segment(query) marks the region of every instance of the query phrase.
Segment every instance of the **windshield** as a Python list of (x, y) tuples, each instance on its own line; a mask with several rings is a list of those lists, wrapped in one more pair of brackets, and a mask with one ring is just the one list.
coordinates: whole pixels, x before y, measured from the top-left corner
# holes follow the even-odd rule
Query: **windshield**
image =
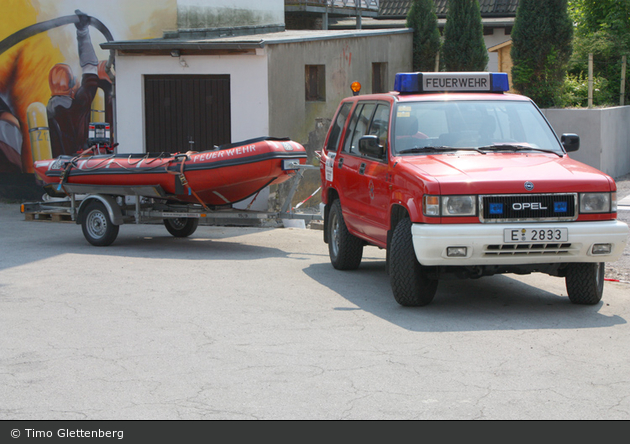
[(454, 149), (470, 149), (486, 153), (492, 151), (549, 151), (562, 156), (563, 150), (554, 133), (537, 108), (529, 101), (485, 100), (481, 101), (463, 100), (462, 101), (410, 102), (399, 103), (396, 109), (392, 140), (394, 153), (401, 154), (446, 151)]

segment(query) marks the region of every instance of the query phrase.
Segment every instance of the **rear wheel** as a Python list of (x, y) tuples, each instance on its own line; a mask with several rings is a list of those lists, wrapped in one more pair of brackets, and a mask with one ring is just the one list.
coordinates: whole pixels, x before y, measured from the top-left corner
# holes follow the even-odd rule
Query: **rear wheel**
[(187, 237), (193, 234), (196, 230), (198, 226), (199, 220), (196, 218), (169, 218), (163, 220), (166, 228), (170, 234), (176, 237)]
[(363, 241), (351, 234), (348, 230), (343, 218), (340, 201), (338, 199), (334, 201), (330, 210), (328, 224), (328, 243), (330, 260), (334, 268), (341, 270), (353, 270), (358, 268), (362, 260), (363, 246)]
[(413, 246), (411, 228), (412, 224), (409, 218), (403, 218), (396, 226), (392, 235), (389, 256), (389, 265), (390, 279), (394, 298), (402, 306), (423, 306), (429, 304), (433, 299), (437, 290), (438, 280), (429, 276), (427, 268), (422, 266), (417, 260)]
[(89, 243), (95, 246), (107, 246), (113, 243), (117, 236), (119, 231), (119, 226), (113, 224), (106, 208), (100, 201), (93, 201), (86, 206), (82, 220), (82, 229), (84, 236)]
[(590, 305), (596, 304), (602, 300), (605, 268), (605, 263), (573, 263), (568, 265), (566, 273), (565, 282), (568, 295), (571, 302), (575, 304)]

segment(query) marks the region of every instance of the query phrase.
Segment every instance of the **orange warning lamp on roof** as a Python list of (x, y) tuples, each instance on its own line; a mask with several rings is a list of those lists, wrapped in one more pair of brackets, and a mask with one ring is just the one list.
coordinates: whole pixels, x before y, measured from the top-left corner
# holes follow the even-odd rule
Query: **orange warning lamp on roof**
[(351, 84), (351, 88), (353, 92), (353, 95), (358, 95), (361, 89), (361, 84), (358, 82), (356, 81)]

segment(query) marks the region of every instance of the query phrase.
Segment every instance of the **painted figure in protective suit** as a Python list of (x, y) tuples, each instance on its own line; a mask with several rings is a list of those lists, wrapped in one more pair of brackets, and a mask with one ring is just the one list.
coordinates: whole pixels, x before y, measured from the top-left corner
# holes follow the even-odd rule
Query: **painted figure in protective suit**
[(22, 164), (21, 155), (23, 138), (18, 120), (14, 115), (7, 103), (0, 96), (0, 173), (18, 173), (22, 172)]
[(79, 14), (80, 22), (75, 24), (77, 36), (79, 59), (82, 70), (82, 77), (79, 85), (73, 75), (71, 68), (65, 64), (57, 64), (49, 71), (49, 84), (52, 96), (47, 105), (47, 112), (53, 158), (63, 154), (72, 155), (79, 151), (87, 148), (87, 137), (91, 111), (91, 105), (99, 85), (98, 62), (89, 34), (89, 17), (84, 14)]

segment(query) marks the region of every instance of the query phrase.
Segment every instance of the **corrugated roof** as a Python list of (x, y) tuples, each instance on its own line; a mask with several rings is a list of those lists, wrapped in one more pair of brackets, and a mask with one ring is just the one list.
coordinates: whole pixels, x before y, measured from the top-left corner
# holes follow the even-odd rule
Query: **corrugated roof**
[[(479, 0), (480, 11), (482, 17), (515, 17), (518, 4), (518, 0)], [(411, 0), (380, 0), (379, 7), (379, 17), (384, 18), (405, 18), (412, 2)], [(434, 0), (436, 11), (436, 15), (441, 18), (444, 18), (448, 9), (448, 0)]]

